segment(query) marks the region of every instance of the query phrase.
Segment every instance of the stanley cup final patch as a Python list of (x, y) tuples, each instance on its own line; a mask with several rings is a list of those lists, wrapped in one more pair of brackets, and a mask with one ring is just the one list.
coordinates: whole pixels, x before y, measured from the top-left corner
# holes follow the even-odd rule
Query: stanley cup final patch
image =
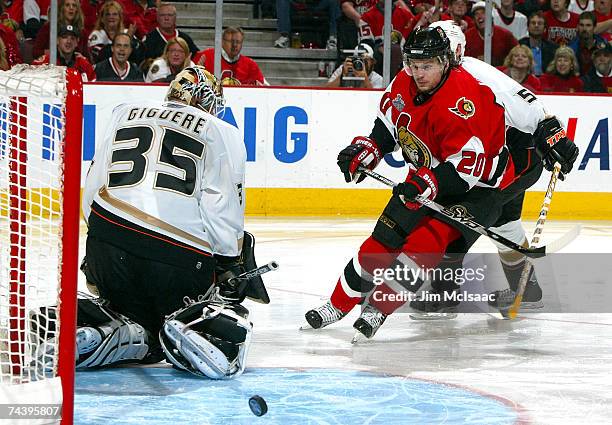
[(404, 109), (405, 105), (405, 104), (400, 94), (397, 94), (397, 95), (393, 101), (392, 100), (392, 104), (397, 111), (400, 112)]
[(448, 108), (449, 111), (458, 116), (464, 119), (467, 119), (471, 117), (475, 114), (475, 107), (474, 103), (470, 100), (465, 98), (466, 97), (462, 97), (457, 100), (455, 107)]

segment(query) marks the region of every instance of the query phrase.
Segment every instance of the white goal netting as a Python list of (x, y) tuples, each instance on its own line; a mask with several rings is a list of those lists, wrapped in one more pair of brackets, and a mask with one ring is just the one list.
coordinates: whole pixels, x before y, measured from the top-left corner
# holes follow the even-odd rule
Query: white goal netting
[(64, 175), (65, 163), (64, 134), (66, 127), (65, 111), (67, 88), (65, 68), (52, 66), (36, 67), (23, 65), (0, 73), (0, 395), (10, 386), (50, 379), (58, 375), (60, 317), (51, 306), (59, 306), (62, 288), (62, 269), (64, 250), (62, 245), (64, 205)]

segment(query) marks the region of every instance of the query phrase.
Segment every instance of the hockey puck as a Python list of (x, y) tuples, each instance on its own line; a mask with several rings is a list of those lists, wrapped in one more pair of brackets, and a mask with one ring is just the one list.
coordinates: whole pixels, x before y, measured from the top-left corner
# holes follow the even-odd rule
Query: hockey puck
[(249, 400), (249, 406), (253, 414), (257, 416), (262, 416), (266, 414), (268, 410), (267, 404), (263, 398), (257, 395), (253, 395)]

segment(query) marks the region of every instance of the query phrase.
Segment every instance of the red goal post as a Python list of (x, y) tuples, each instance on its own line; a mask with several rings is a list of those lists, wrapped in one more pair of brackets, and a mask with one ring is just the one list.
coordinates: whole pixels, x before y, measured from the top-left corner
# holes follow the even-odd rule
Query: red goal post
[[(64, 67), (19, 65), (0, 74), (0, 420), (12, 419), (7, 409), (17, 405), (61, 405), (62, 424), (71, 424), (73, 420), (76, 308), (79, 237), (82, 130), (82, 84), (80, 74)], [(45, 416), (35, 412), (28, 423), (49, 423), (50, 409)], [(57, 310), (41, 307), (57, 306)]]

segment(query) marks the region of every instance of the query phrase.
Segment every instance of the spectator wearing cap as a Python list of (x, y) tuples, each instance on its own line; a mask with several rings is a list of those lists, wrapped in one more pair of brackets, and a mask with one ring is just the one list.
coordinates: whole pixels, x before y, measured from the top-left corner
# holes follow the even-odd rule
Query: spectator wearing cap
[(592, 12), (583, 12), (580, 16), (577, 28), (577, 37), (568, 45), (574, 51), (580, 67), (580, 75), (586, 75), (589, 71), (592, 64), (592, 53), (607, 42), (600, 36), (593, 33), (596, 23), (596, 18)]
[(534, 74), (538, 76), (542, 75), (545, 71), (549, 63), (553, 60), (555, 52), (558, 46), (544, 38), (546, 27), (547, 24), (542, 11), (536, 11), (530, 15), (528, 22), (528, 36), (520, 39), (518, 44), (525, 45), (531, 49), (534, 60)]
[(192, 55), (195, 55), (199, 50), (189, 35), (182, 31), (176, 29), (176, 7), (171, 4), (163, 4), (159, 6), (157, 13), (157, 27), (146, 35), (143, 40), (146, 58), (156, 58), (162, 55), (166, 46), (169, 41), (179, 37), (186, 42)]
[[(227, 27), (222, 34), (221, 69), (222, 84), (227, 85), (268, 85), (262, 72), (256, 62), (251, 58), (241, 54), (244, 38), (244, 33), (241, 28)], [(196, 64), (204, 66), (211, 73), (215, 74), (214, 63), (214, 48), (209, 48), (199, 52), (195, 55), (193, 60)]]
[(143, 82), (143, 75), (137, 65), (128, 61), (132, 52), (131, 39), (130, 35), (126, 33), (118, 33), (113, 39), (111, 50), (112, 50), (112, 56), (95, 64), (95, 69), (97, 81), (139, 82)]
[(587, 92), (612, 94), (612, 45), (606, 42), (604, 45), (600, 45), (597, 49), (593, 51), (592, 58), (593, 65), (588, 73), (582, 77), (584, 84), (584, 90)]
[[(84, 31), (84, 17), (79, 0), (59, 0), (58, 9), (58, 28), (63, 27), (68, 25), (72, 26), (81, 37), (76, 50), (83, 54), (87, 54), (87, 38), (88, 34)], [(39, 30), (34, 42), (32, 55), (36, 58), (49, 52), (50, 32), (50, 26), (48, 21)]]
[(584, 82), (579, 77), (579, 66), (573, 50), (566, 46), (562, 46), (557, 49), (553, 60), (549, 65), (546, 73), (540, 76), (541, 90), (545, 92), (583, 92)]
[(527, 17), (514, 9), (514, 0), (500, 0), (499, 8), (494, 8), (492, 12), (493, 20), (493, 24), (506, 29), (512, 33), (517, 40), (527, 36), (528, 32)]
[[(76, 51), (80, 35), (77, 29), (71, 25), (64, 25), (59, 28), (57, 42), (57, 65), (60, 65), (75, 69), (81, 73), (84, 81), (91, 81), (95, 80), (96, 76), (94, 69), (90, 62), (82, 55)], [(49, 53), (45, 53), (42, 57), (33, 62), (34, 65), (50, 64)]]
[(579, 19), (579, 15), (568, 11), (568, 8), (570, 0), (550, 0), (550, 10), (544, 12), (544, 18), (546, 19), (548, 27), (547, 38), (548, 40), (560, 45), (565, 45), (575, 38), (577, 30), (576, 29)]
[[(475, 23), (475, 27), (469, 29), (465, 32), (466, 44), (465, 55), (478, 58), (482, 60), (484, 57), (484, 41), (485, 19), (485, 1), (478, 1), (472, 8)], [(501, 66), (511, 49), (518, 44), (516, 39), (511, 32), (494, 24), (492, 27), (491, 62), (492, 66)]]
[(383, 88), (383, 80), (382, 76), (373, 70), (375, 64), (374, 51), (370, 44), (363, 42), (356, 47), (352, 56), (347, 57), (343, 63), (333, 72), (325, 86), (328, 87), (347, 87), (370, 88)]

